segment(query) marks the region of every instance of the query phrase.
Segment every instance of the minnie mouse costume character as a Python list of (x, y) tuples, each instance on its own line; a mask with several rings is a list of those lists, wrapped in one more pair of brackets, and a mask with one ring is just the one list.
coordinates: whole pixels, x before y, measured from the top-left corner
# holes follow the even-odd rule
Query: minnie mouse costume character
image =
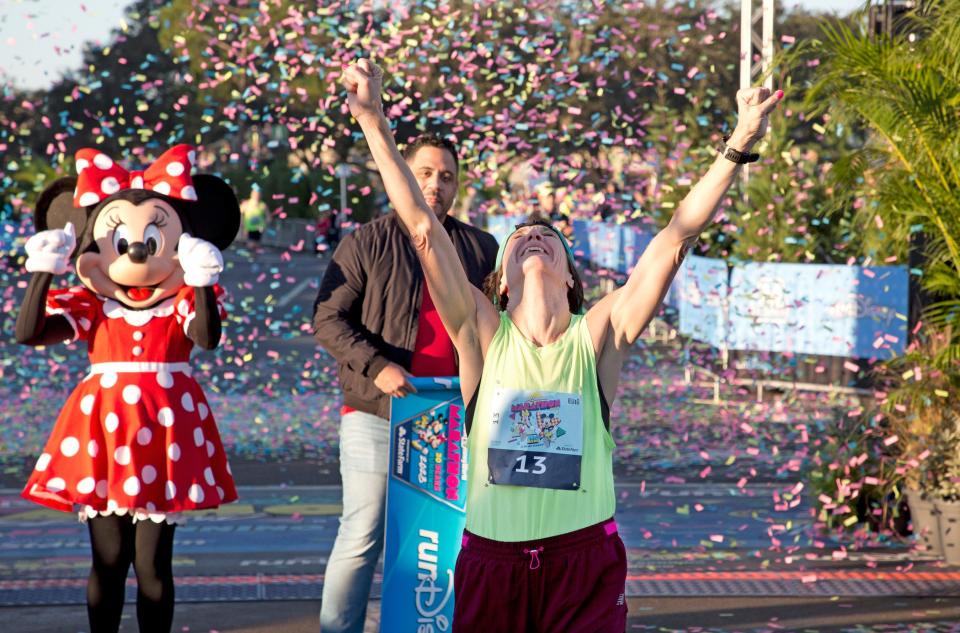
[[(78, 510), (91, 534), (93, 562), (86, 595), (92, 631), (117, 631), (123, 606), (125, 578), (132, 561), (138, 580), (137, 612), (140, 631), (170, 631), (173, 613), (172, 549), (174, 528), (179, 512), (216, 507), (238, 497), (214, 419), (201, 389), (192, 376), (188, 358), (194, 345), (213, 350), (221, 338), (222, 290), (216, 283), (223, 266), (221, 251), (230, 245), (239, 230), (240, 212), (236, 197), (227, 183), (211, 175), (191, 175), (196, 151), (185, 144), (170, 149), (145, 171), (127, 172), (99, 149), (81, 149), (76, 155), (77, 178), (61, 178), (42, 191), (34, 213), (38, 232), (26, 242), (26, 269), (32, 274), (16, 327), (17, 342), (37, 346), (68, 340), (86, 340), (91, 366), (88, 374), (69, 397), (21, 495), (56, 510)], [(54, 275), (66, 273), (68, 262), (75, 254), (80, 287), (49, 290)]]

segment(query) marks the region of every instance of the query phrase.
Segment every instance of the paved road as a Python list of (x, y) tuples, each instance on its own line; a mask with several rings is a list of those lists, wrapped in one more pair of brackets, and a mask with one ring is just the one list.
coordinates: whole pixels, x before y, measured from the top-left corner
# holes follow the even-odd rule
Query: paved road
[[(879, 542), (874, 549), (851, 551), (813, 531), (806, 503), (784, 503), (783, 495), (802, 475), (815, 422), (827, 408), (804, 401), (717, 409), (696, 404), (670, 351), (642, 347), (633, 359), (616, 410), (618, 517), (629, 555), (630, 630), (846, 630), (959, 630), (960, 572), (909, 553), (906, 544)], [(195, 518), (177, 530), (175, 567), (178, 581), (177, 631), (314, 631), (325, 562), (335, 533), (340, 496), (335, 446), (337, 390), (332, 380), (331, 359), (316, 347), (309, 333), (309, 314), (325, 260), (301, 253), (228, 251), (223, 283), (234, 298), (225, 344), (216, 354), (198, 354), (194, 362), (207, 380), (241, 491), (241, 503)], [(49, 417), (87, 363), (83, 354), (61, 348), (22, 350), (7, 343), (0, 350), (7, 407), (1, 431), (0, 514), (0, 613), (12, 631), (84, 631), (86, 626), (82, 603), (89, 557), (86, 530), (72, 519), (23, 502), (17, 495)], [(8, 309), (0, 314), (6, 332), (23, 289), (13, 285), (2, 291)], [(123, 631), (135, 630), (132, 606), (128, 608)], [(371, 604), (371, 627), (375, 629), (378, 601)]]
[[(960, 621), (960, 571), (912, 556), (903, 545), (837, 559), (830, 544), (771, 550), (769, 532), (777, 531), (783, 543), (804, 542), (809, 525), (806, 509), (799, 505), (770, 520), (768, 497), (777, 486), (757, 486), (751, 495), (742, 495), (729, 485), (653, 485), (620, 484), (618, 518), (629, 557), (628, 586), (632, 630), (691, 629), (698, 626), (719, 630), (759, 630), (772, 627), (836, 630), (854, 624), (924, 621), (948, 631), (951, 621)], [(240, 503), (195, 518), (177, 530), (176, 555), (178, 631), (313, 631), (326, 561), (336, 529), (340, 492), (337, 486), (242, 486)], [(88, 544), (84, 527), (62, 514), (37, 508), (5, 489), (0, 496), (0, 611), (17, 631), (84, 631), (83, 591), (88, 565)], [(374, 601), (370, 626), (375, 627), (377, 605)], [(374, 583), (374, 599), (379, 595), (379, 574)], [(135, 587), (128, 585), (128, 599), (133, 600)]]

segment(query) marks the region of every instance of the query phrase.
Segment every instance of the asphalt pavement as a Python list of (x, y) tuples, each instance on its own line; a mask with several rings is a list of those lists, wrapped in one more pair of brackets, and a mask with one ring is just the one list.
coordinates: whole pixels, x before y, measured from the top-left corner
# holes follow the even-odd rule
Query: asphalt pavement
[[(830, 407), (802, 400), (717, 407), (701, 403), (683, 382), (674, 348), (640, 347), (632, 360), (616, 411), (618, 520), (628, 553), (629, 631), (960, 631), (960, 571), (910, 549), (910, 542), (880, 538), (858, 547), (817, 530), (806, 495), (795, 491), (807, 454), (807, 426)], [(209, 378), (208, 389), (225, 410), (234, 395), (243, 402), (217, 414), (224, 435), (256, 430), (228, 444), (241, 498), (236, 504), (195, 516), (177, 529), (174, 561), (178, 598), (174, 631), (315, 632), (325, 565), (336, 531), (341, 495), (334, 439), (319, 442), (306, 453), (299, 447), (316, 436), (335, 438), (338, 391), (331, 377), (331, 358), (318, 349), (310, 335), (309, 315), (326, 259), (306, 253), (230, 250), (222, 282), (234, 297), (225, 350), (195, 359)], [(87, 363), (82, 354), (2, 347), (3, 374), (14, 411), (5, 420), (22, 426), (0, 437), (0, 614), (9, 630), (20, 632), (87, 631), (83, 590), (90, 561), (86, 529), (70, 516), (27, 503), (17, 495), (34, 458), (27, 448), (40, 437), (31, 420), (48, 412), (42, 399), (63, 397), (58, 391), (34, 391), (38, 377), (62, 377), (66, 389)], [(376, 576), (367, 630), (378, 630), (380, 576)], [(131, 579), (122, 631), (137, 631)], [(273, 437), (277, 421), (257, 416), (286, 415), (286, 432)], [(4, 297), (15, 306), (23, 288), (12, 288)], [(292, 409), (324, 405), (325, 413)], [(260, 405), (270, 407), (261, 415), (248, 409)], [(9, 326), (9, 309), (0, 319)]]

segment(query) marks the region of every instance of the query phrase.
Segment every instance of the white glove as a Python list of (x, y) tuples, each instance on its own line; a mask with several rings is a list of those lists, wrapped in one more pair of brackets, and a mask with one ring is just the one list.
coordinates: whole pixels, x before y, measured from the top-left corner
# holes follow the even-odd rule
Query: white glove
[(223, 258), (220, 250), (210, 242), (183, 233), (180, 238), (178, 244), (178, 253), (180, 264), (184, 271), (184, 281), (188, 286), (197, 287), (208, 287), (217, 283), (220, 274), (224, 268)]
[(27, 256), (25, 265), (28, 272), (46, 272), (56, 274), (64, 274), (67, 270), (70, 256), (76, 245), (76, 238), (75, 229), (72, 223), (68, 223), (63, 229), (52, 229), (39, 232), (28, 239), (25, 245)]

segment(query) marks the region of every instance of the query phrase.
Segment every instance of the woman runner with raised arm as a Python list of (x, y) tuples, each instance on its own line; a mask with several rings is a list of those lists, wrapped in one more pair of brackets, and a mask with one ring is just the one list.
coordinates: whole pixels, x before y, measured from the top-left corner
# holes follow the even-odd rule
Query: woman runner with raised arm
[(784, 95), (759, 87), (738, 92), (739, 122), (714, 164), (680, 204), (669, 224), (655, 236), (640, 258), (625, 285), (601, 299), (584, 314), (582, 286), (569, 245), (559, 232), (547, 223), (522, 224), (501, 244), (497, 264), (486, 284), (490, 297), (470, 285), (450, 240), (424, 200), (417, 183), (398, 150), (381, 106), (382, 70), (364, 58), (344, 70), (350, 110), (362, 129), (393, 206), (409, 232), (437, 309), (459, 355), (462, 396), (466, 403), (469, 459), (466, 527), (455, 573), (455, 610), (453, 629), (456, 633), (579, 632), (624, 633), (626, 626), (626, 554), (614, 520), (615, 504), (609, 412), (628, 351), (655, 313), (687, 251), (708, 224), (743, 163), (757, 160), (749, 150), (765, 133), (767, 117)]

